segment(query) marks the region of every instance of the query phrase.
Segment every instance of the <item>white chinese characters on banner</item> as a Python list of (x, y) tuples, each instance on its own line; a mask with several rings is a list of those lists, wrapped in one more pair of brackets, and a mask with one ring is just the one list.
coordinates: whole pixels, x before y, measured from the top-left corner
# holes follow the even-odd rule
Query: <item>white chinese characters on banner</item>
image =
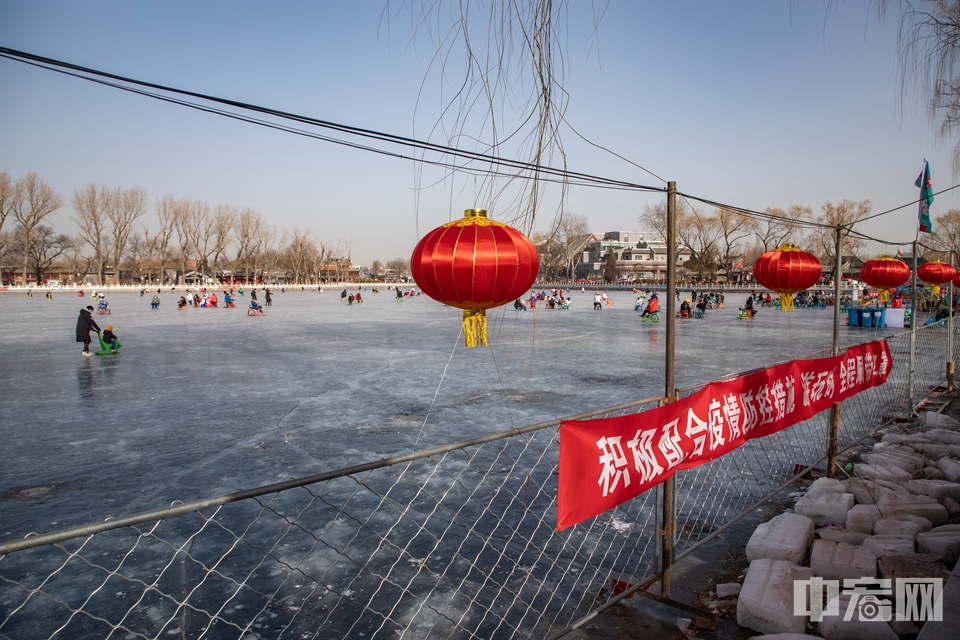
[[(592, 420), (562, 421), (560, 432), (560, 476), (558, 500), (558, 527), (563, 528), (613, 507), (645, 491), (677, 471), (706, 463), (742, 445), (746, 440), (776, 433), (806, 419), (866, 389), (885, 383), (891, 364), (889, 349), (884, 340), (851, 347), (842, 355), (816, 359), (796, 360), (731, 379), (707, 384), (699, 391), (678, 401), (639, 414)], [(590, 460), (584, 455), (591, 449)]]

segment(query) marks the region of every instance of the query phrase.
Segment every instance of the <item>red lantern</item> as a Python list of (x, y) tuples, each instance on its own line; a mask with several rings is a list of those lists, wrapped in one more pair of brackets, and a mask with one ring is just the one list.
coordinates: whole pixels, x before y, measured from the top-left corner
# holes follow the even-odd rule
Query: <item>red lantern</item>
[(957, 272), (955, 268), (948, 264), (940, 261), (933, 261), (921, 265), (917, 270), (917, 277), (921, 280), (932, 285), (939, 285), (947, 283), (957, 276)]
[(539, 267), (537, 252), (531, 241), (517, 229), (488, 218), (486, 210), (468, 209), (463, 218), (446, 224), (427, 233), (416, 246), (411, 257), (411, 271), (415, 280), (425, 294), (441, 303), (464, 310), (463, 321), (467, 347), (485, 346), (487, 342), (485, 310), (513, 301), (530, 289), (536, 278)]
[(782, 248), (762, 254), (754, 263), (754, 276), (758, 283), (766, 288), (779, 293), (781, 312), (793, 311), (793, 293), (807, 289), (817, 283), (822, 275), (822, 264), (813, 254), (785, 243)]
[(869, 260), (862, 265), (860, 275), (864, 283), (879, 290), (879, 301), (885, 305), (889, 299), (889, 290), (896, 288), (906, 283), (910, 279), (911, 270), (903, 261), (885, 256), (878, 259)]
[(956, 289), (960, 288), (960, 273), (958, 273), (958, 275), (952, 280), (954, 289)]
[(911, 270), (904, 262), (890, 257), (883, 257), (865, 262), (861, 268), (860, 273), (861, 278), (866, 285), (881, 289), (894, 289), (904, 284), (910, 279)]

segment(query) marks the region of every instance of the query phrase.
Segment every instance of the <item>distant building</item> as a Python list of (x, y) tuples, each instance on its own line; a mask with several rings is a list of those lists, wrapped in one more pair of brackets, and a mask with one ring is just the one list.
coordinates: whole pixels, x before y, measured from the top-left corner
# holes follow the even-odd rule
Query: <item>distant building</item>
[[(626, 280), (665, 280), (667, 267), (667, 247), (665, 239), (658, 232), (622, 231), (589, 234), (576, 252), (581, 257), (576, 269), (577, 279), (602, 279), (609, 252), (613, 250), (617, 259), (617, 279)], [(691, 257), (690, 251), (682, 247), (678, 249), (677, 264), (678, 268)]]

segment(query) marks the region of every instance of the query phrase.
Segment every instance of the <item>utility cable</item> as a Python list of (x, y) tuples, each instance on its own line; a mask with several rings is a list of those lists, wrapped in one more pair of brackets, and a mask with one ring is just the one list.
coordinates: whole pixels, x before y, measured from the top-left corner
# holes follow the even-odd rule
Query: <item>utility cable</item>
[[(494, 166), (541, 173), (565, 179), (572, 178), (583, 182), (641, 191), (666, 192), (665, 187), (654, 187), (531, 163), (452, 147), (421, 140), (319, 119), (252, 104), (139, 80), (28, 53), (0, 46), (0, 57), (23, 63), (146, 96), (242, 120), (242, 116), (181, 100), (172, 99), (155, 93), (117, 84), (122, 83), (210, 102), (330, 130), (345, 134), (416, 149), (423, 152), (432, 152), (472, 161), (487, 163)], [(425, 159), (406, 156), (373, 147), (368, 147), (329, 137), (320, 137), (325, 141), (419, 162)], [(292, 133), (298, 132), (281, 126), (274, 126), (279, 129)], [(105, 78), (114, 82), (104, 82), (99, 78)]]
[(776, 215), (727, 204), (677, 191), (677, 195), (692, 200), (720, 209), (727, 209), (751, 218), (772, 221), (813, 228), (825, 228), (834, 229), (836, 225), (831, 225), (814, 221), (786, 218)]
[[(858, 223), (867, 221), (899, 210), (910, 206), (919, 204), (924, 198), (920, 198), (911, 202), (889, 210), (870, 215), (858, 221)], [(934, 196), (959, 188), (960, 184), (957, 184), (934, 193)]]

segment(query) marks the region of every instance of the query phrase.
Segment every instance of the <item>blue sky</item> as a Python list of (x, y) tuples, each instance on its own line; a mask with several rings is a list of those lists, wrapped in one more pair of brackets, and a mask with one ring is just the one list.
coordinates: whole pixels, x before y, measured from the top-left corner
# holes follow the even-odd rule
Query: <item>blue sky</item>
[[(909, 101), (903, 111), (896, 65), (896, 22), (878, 27), (867, 2), (825, 4), (783, 1), (642, 3), (614, 0), (606, 4), (595, 38), (592, 3), (573, 2), (567, 11), (564, 47), (569, 105), (566, 118), (579, 132), (699, 196), (754, 209), (802, 204), (818, 211), (825, 201), (870, 199), (878, 212), (916, 199), (914, 183), (924, 158), (930, 159), (936, 190), (955, 184), (950, 167), (951, 144), (938, 142), (922, 105)], [(408, 256), (420, 234), (476, 205), (473, 178), (445, 182), (439, 169), (425, 168), (418, 201), (413, 164), (254, 127), (0, 60), (0, 168), (16, 178), (35, 170), (65, 197), (88, 183), (147, 188), (152, 199), (169, 193), (259, 210), (275, 225), (311, 229), (318, 239), (350, 238), (357, 263)], [(94, 68), (333, 121), (405, 135), (425, 135), (425, 126), (439, 118), (437, 76), (426, 74), (432, 43), (412, 36), (408, 6), (394, 2), (25, 2), (6, 0), (0, 6), (0, 45)], [(588, 216), (593, 230), (637, 229), (640, 208), (657, 195), (573, 187), (566, 209)], [(583, 144), (569, 131), (563, 134), (570, 169), (654, 185), (657, 181), (620, 160)], [(916, 213), (912, 208), (868, 223), (862, 231), (893, 240), (912, 240)], [(938, 195), (933, 215), (960, 206), (960, 193)], [(557, 189), (549, 189), (539, 220), (548, 224), (557, 206)], [(71, 230), (69, 204), (53, 220), (60, 229)]]

